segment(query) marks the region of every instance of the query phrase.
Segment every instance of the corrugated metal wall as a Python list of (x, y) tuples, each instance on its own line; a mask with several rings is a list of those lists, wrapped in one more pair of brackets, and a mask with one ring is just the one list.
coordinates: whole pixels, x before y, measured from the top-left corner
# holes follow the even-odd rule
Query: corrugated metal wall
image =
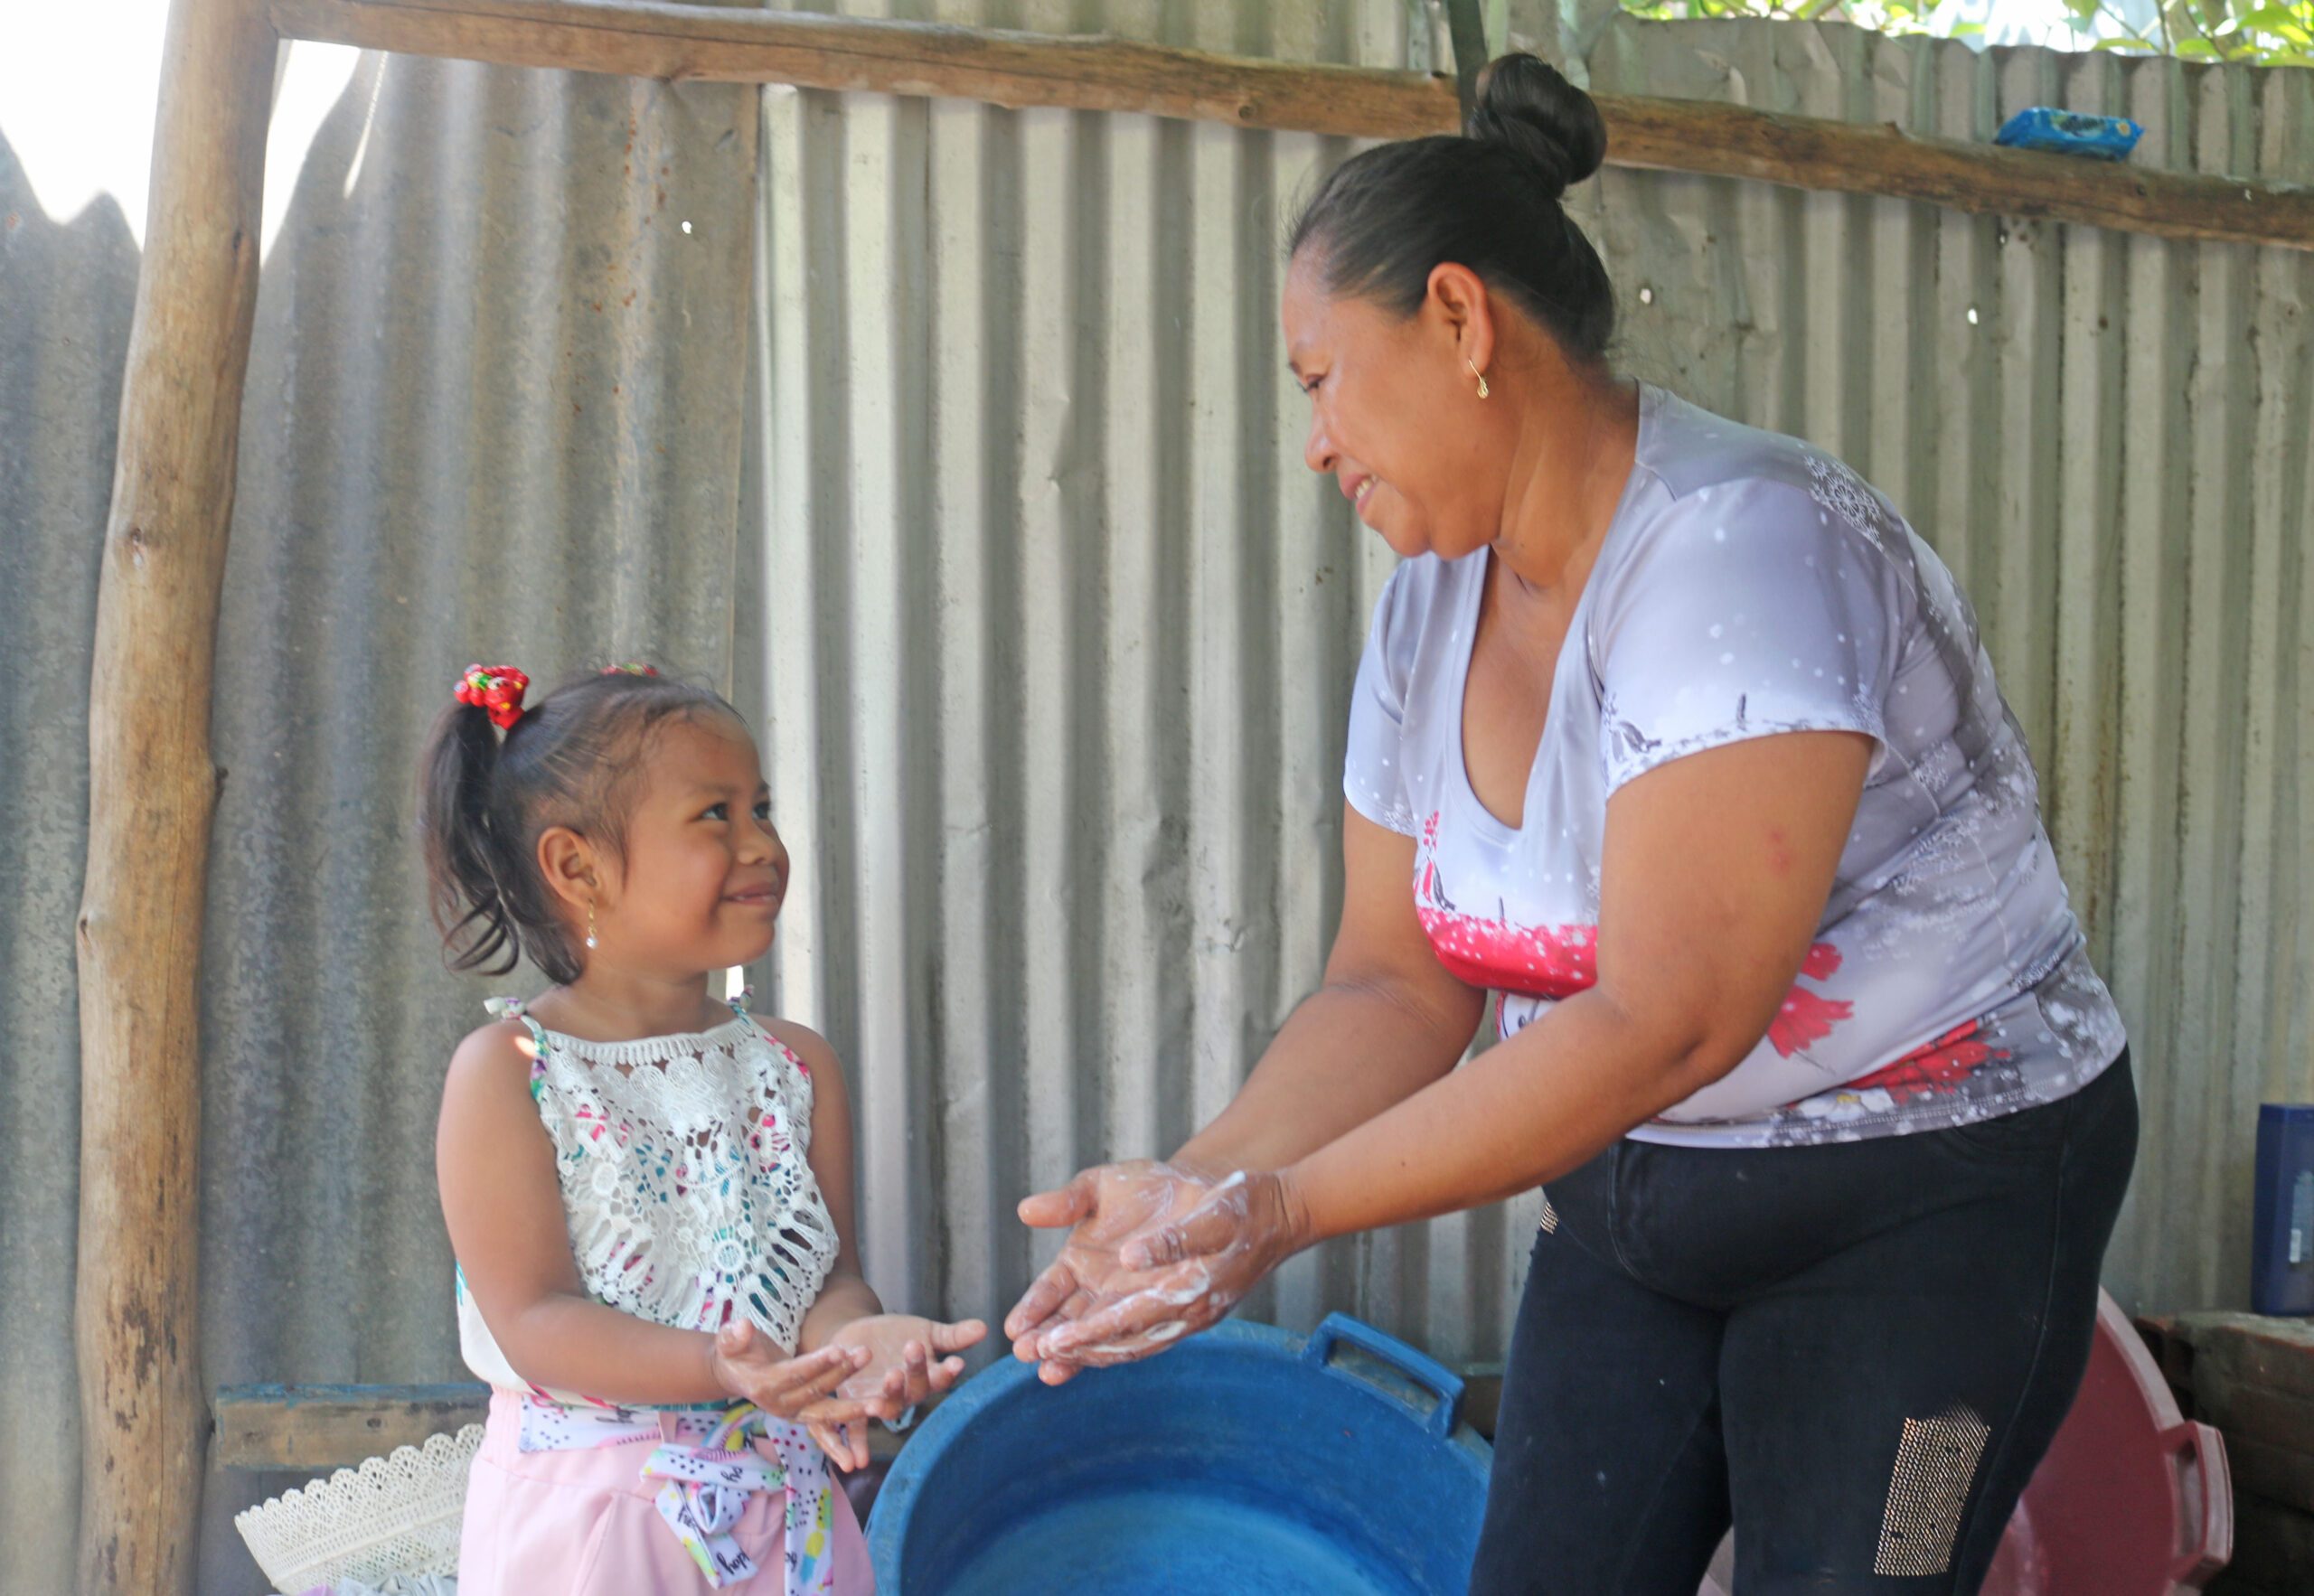
[[(262, 270), (220, 661), (216, 757), (229, 769), (215, 825), (205, 1008), (203, 1354), (214, 1385), (272, 1378), (363, 1381), (462, 1377), (446, 1290), (450, 1264), (432, 1180), (432, 1125), (447, 1049), (478, 1021), (481, 983), (444, 975), (410, 839), (415, 754), (456, 671), (475, 657), (521, 663), (545, 688), (589, 662), (644, 656), (720, 681), (729, 676), (756, 126), (748, 91), (371, 56), (305, 163), (287, 223)], [(271, 1482), (221, 1479), (209, 1494), (211, 1543), (228, 1566), (247, 1565), (224, 1515)]]
[[(740, 624), (759, 639), (777, 815), (803, 857), (774, 964), (785, 1006), (827, 1028), (859, 1080), (867, 1176), (861, 1232), (871, 1278), (887, 1295), (1000, 1316), (1027, 1281), (1033, 1252), (1012, 1203), (1094, 1160), (1167, 1150), (1225, 1103), (1263, 1043), (1315, 979), (1338, 910), (1342, 723), (1359, 639), (1390, 559), (1300, 462), (1303, 413), (1275, 332), (1281, 218), (1347, 142), (1152, 119), (773, 89), (766, 95), (757, 401), (750, 433), (758, 475), (760, 610)], [(1299, 1324), (1346, 1305), (1453, 1356), (1491, 1353), (1527, 1225), (1497, 1211), (1331, 1246), (1292, 1264), (1246, 1310)], [(1397, 66), (1432, 59), (1402, 4), (940, 5), (935, 19), (1112, 33), (1242, 53)]]
[[(776, 90), (767, 97), (750, 512), (760, 609), (740, 623), (764, 678), (779, 812), (804, 862), (774, 963), (786, 1006), (828, 1028), (861, 1083), (870, 1270), (884, 1290), (960, 1311), (1001, 1310), (1047, 1253), (1011, 1220), (1011, 1202), (1093, 1160), (1165, 1150), (1218, 1109), (1320, 966), (1337, 907), (1341, 725), (1365, 619), (1390, 558), (1299, 460), (1306, 408), (1284, 375), (1275, 322), (1278, 235), (1295, 197), (1348, 144), (1146, 119)], [(2314, 642), (2305, 548), (2314, 502), (2314, 256), (2178, 244), (1722, 180), (1613, 171), (1584, 210), (1624, 295), (1629, 364), (1708, 405), (1844, 452), (1911, 513), (1974, 593), (2008, 693), (2037, 750), (2060, 855), (2139, 1045), (2147, 1149), (2109, 1275), (2132, 1303), (2240, 1301), (2245, 1293), (2249, 1141), (2259, 1099), (2314, 1096), (2305, 859), (2314, 826), (2294, 795), (2314, 767), (2314, 709), (2300, 698)], [(2314, 78), (1890, 40), (1837, 26), (1646, 25), (1613, 20), (1587, 61), (1594, 88), (1721, 99), (1980, 139), (2028, 103), (2127, 113), (2145, 124), (2151, 164), (2300, 178), (2314, 174)], [(1522, 1205), (1329, 1246), (1251, 1308), (1299, 1325), (1343, 1306), (1453, 1358), (1499, 1356), (1532, 1223)], [(958, 0), (939, 19), (1080, 29), (1293, 58), (1429, 64), (1398, 5), (992, 6)]]
[(111, 491), (112, 446), (137, 267), (136, 246), (117, 206), (94, 205), (67, 224), (44, 215), (14, 153), (0, 140), (0, 1544), (32, 1591), (69, 1589), (71, 1542), (55, 1526), (72, 1519), (79, 1495), (77, 1381), (71, 1335), (79, 1150), (79, 1022), (73, 934), (86, 855), (89, 733), (86, 711), (99, 548)]
[[(447, 1050), (478, 1020), (483, 982), (446, 976), (426, 914), (410, 826), (415, 753), (457, 669), (475, 657), (513, 660), (545, 684), (592, 660), (660, 657), (716, 680), (729, 677), (757, 126), (752, 93), (367, 56), (308, 150), (282, 152), (267, 182), (296, 187), (261, 275), (218, 667), (213, 747), (225, 777), (216, 821), (205, 976), (202, 1347), (208, 1383), (458, 1379), (447, 1250), (433, 1188), (431, 1129)], [(136, 248), (109, 205), (57, 229), (0, 157), (0, 614), (9, 667), (0, 685), (0, 876), (13, 884), (0, 925), (0, 1518), (10, 1593), (71, 1589), (78, 1424), (71, 1323), (78, 1086), (72, 932), (84, 846), (88, 656)], [(231, 1596), (262, 1588), (229, 1515), (296, 1479), (219, 1473), (208, 1490), (201, 1588)]]
[[(436, 1379), (456, 1374), (428, 1141), (439, 1064), (479, 988), (438, 972), (407, 835), (409, 761), (450, 670), (482, 652), (550, 675), (586, 658), (652, 653), (720, 676), (760, 705), (800, 878), (768, 985), (838, 1041), (861, 1084), (871, 1271), (893, 1296), (1001, 1311), (1035, 1261), (1011, 1202), (1088, 1160), (1169, 1146), (1215, 1109), (1318, 968), (1336, 910), (1340, 727), (1360, 633), (1389, 558), (1299, 463), (1303, 404), (1284, 375), (1275, 325), (1277, 231), (1294, 195), (1347, 145), (1151, 120), (769, 91), (758, 123), (748, 94), (367, 59), (307, 155), (268, 174), (297, 190), (263, 275), (216, 715), (221, 808), (210, 935), (203, 1333), (211, 1381)], [(2239, 1300), (2251, 1104), (2314, 1092), (2301, 776), (2314, 773), (2314, 575), (2303, 555), (2314, 497), (2314, 260), (2281, 252), (2166, 244), (1712, 180), (1613, 173), (1591, 215), (1624, 289), (1632, 363), (1709, 404), (1843, 450), (1906, 505), (1971, 587), (2046, 775), (2058, 847), (2139, 1038), (2149, 1126), (2137, 1201), (2112, 1263), (2116, 1290), (2152, 1303)], [(88, 643), (136, 251), (114, 211), (51, 223), (0, 147), (0, 1517), (13, 1591), (68, 1584), (77, 1425), (70, 1326), (78, 1085), (71, 920), (80, 892)], [(1897, 43), (1838, 29), (1612, 25), (1590, 59), (1597, 86), (1707, 95), (1978, 136), (2028, 101), (2127, 110), (2165, 165), (2314, 173), (2314, 79)], [(1346, 1305), (1453, 1358), (1497, 1352), (1529, 1222), (1515, 1207), (1337, 1245), (1294, 1266), (1258, 1310), (1297, 1323)], [(918, 14), (1378, 65), (1430, 63), (1434, 42), (1398, 5), (954, 4)], [(238, 1596), (255, 1583), (225, 1516), (277, 1479), (214, 1482), (203, 1587)], [(757, 359), (741, 369), (752, 260)]]

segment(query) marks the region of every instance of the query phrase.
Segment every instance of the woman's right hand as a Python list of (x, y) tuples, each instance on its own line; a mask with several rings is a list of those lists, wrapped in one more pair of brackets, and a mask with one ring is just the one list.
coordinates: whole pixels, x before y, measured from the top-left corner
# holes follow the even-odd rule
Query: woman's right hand
[(1199, 1187), (1201, 1199), (1188, 1216), (1142, 1229), (1117, 1249), (1124, 1271), (1095, 1308), (1042, 1338), (1041, 1352), (1048, 1361), (1102, 1367), (1139, 1359), (1164, 1345), (1209, 1328), (1229, 1311), (1256, 1283), (1309, 1243), (1312, 1230), (1290, 1173), (1238, 1171)]
[[(1033, 1228), (1074, 1227), (1058, 1259), (1039, 1274), (1004, 1322), (1017, 1358), (1039, 1365), (1039, 1378), (1055, 1386), (1074, 1376), (1082, 1362), (1045, 1356), (1045, 1338), (1094, 1312), (1114, 1306), (1147, 1281), (1120, 1261), (1119, 1251), (1134, 1236), (1183, 1218), (1198, 1208), (1214, 1186), (1209, 1173), (1175, 1163), (1135, 1160), (1105, 1165), (1080, 1172), (1061, 1189), (1030, 1196), (1019, 1205), (1020, 1217)], [(1152, 1339), (1137, 1352), (1143, 1355), (1168, 1343), (1164, 1338)]]

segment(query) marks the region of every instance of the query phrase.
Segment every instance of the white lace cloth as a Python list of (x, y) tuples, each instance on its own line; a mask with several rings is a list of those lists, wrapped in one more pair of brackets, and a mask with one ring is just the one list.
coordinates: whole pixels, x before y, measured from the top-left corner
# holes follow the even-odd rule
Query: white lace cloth
[(253, 1556), (278, 1592), (298, 1593), (330, 1585), (334, 1596), (372, 1586), (401, 1596), (399, 1585), (416, 1596), (428, 1576), (447, 1577), (456, 1571), (469, 1469), (483, 1440), (484, 1427), (476, 1423), (334, 1472), (236, 1516), (235, 1522)]
[[(555, 1149), (572, 1251), (584, 1285), (597, 1300), (650, 1322), (708, 1331), (740, 1316), (790, 1350), (838, 1253), (833, 1225), (808, 1162), (814, 1089), (806, 1066), (744, 1013), (708, 1031), (616, 1043), (590, 1042), (544, 1028), (511, 1000), (493, 1000), (492, 1012), (524, 1020), (538, 1048), (531, 1082), (533, 1099)], [(465, 1289), (457, 1292), (462, 1350), (475, 1374), (498, 1386), (539, 1391), (513, 1370)], [(563, 1404), (598, 1404), (587, 1394), (540, 1391)]]

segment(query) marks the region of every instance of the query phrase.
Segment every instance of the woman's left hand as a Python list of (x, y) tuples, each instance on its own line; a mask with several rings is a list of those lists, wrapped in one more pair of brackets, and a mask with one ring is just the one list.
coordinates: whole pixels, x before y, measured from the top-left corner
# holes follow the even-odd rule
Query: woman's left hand
[(1039, 1350), (1045, 1358), (1068, 1365), (1099, 1366), (1133, 1361), (1159, 1347), (1213, 1325), (1274, 1269), (1307, 1244), (1311, 1228), (1288, 1179), (1278, 1173), (1238, 1171), (1220, 1179), (1192, 1176), (1208, 1188), (1202, 1201), (1187, 1214), (1134, 1233), (1117, 1248), (1123, 1272), (1107, 1281), (1099, 1299), (1069, 1322), (1042, 1335)]
[(829, 1337), (826, 1346), (868, 1354), (868, 1361), (840, 1385), (829, 1402), (804, 1411), (798, 1417), (829, 1457), (848, 1471), (864, 1467), (869, 1460), (866, 1425), (846, 1422), (863, 1405), (875, 1416), (890, 1422), (918, 1404), (952, 1388), (964, 1372), (964, 1361), (955, 1355), (980, 1342), (986, 1335), (986, 1324), (976, 1319), (950, 1324), (913, 1315), (887, 1313), (864, 1316), (845, 1323)]

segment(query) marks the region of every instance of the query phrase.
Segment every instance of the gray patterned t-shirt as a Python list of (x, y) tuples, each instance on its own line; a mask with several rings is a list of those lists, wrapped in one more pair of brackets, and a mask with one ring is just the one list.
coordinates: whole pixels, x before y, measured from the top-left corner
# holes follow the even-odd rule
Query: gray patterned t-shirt
[(2063, 1098), (2097, 1076), (2125, 1040), (2112, 997), (2091, 966), (2038, 812), (2037, 779), (2022, 737), (2000, 697), (1971, 609), (1940, 559), (1856, 473), (1796, 440), (1737, 426), (1651, 388), (1643, 391), (1637, 462), (1562, 649), (1519, 829), (1507, 828), (1475, 799), (1462, 758), (1459, 720), (1488, 555), (1407, 560), (1389, 579), (1378, 607), (1351, 707), (1344, 791), (1361, 815), (1416, 839), (1416, 907), (1442, 962), (1464, 981), (1499, 993), (1500, 1029), (1510, 1036), (1592, 981), (1606, 803), (1620, 785), (1670, 759), (1751, 737), (1800, 730), (1855, 730), (1876, 739), (1866, 787), (1815, 943), (1771, 1029), (1735, 1071), (1632, 1133), (1649, 1141), (1738, 1148), (1844, 1140), (1951, 1126)]

